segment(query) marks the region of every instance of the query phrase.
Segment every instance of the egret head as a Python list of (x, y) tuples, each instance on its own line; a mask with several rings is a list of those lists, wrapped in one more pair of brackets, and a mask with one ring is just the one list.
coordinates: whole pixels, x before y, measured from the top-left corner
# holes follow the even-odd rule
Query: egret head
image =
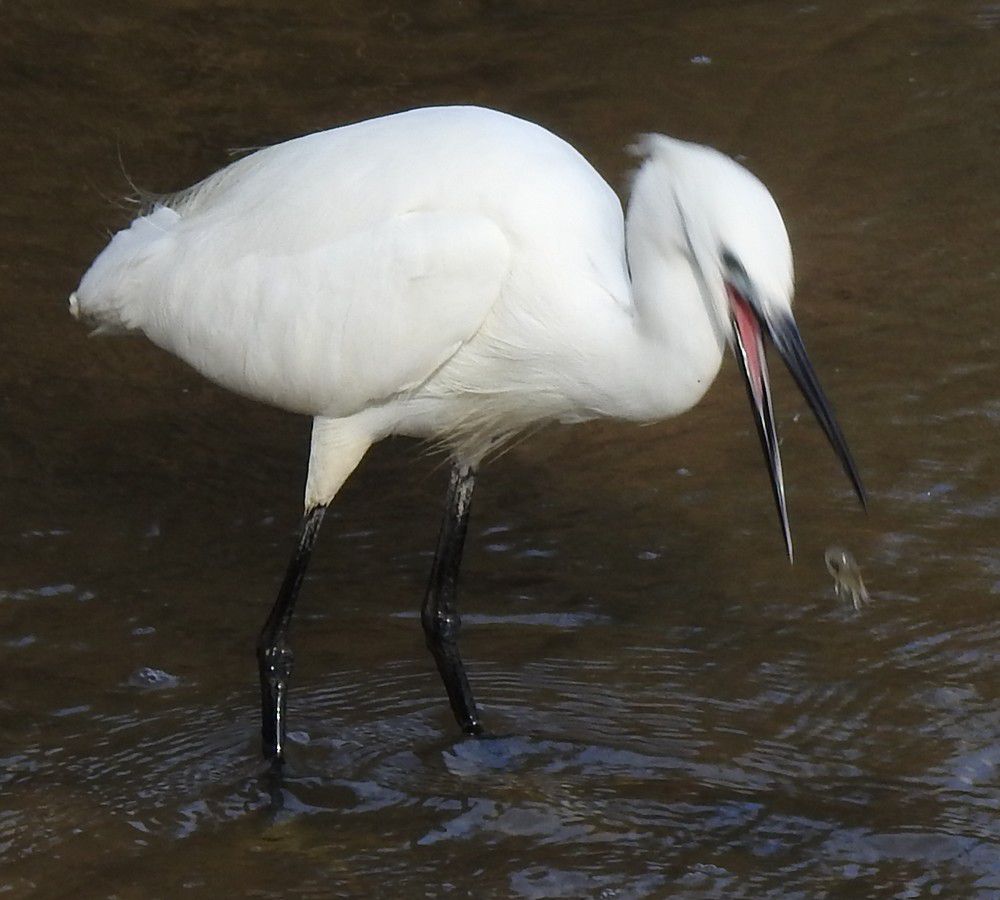
[(719, 338), (730, 345), (740, 366), (766, 460), (781, 527), (790, 559), (792, 551), (779, 448), (773, 415), (765, 348), (768, 341), (776, 348), (821, 425), (863, 505), (867, 502), (860, 478), (844, 438), (807, 355), (792, 313), (793, 271), (790, 244), (780, 212), (769, 191), (754, 175), (730, 158), (711, 148), (658, 135), (645, 135), (636, 150), (648, 160), (638, 176), (656, 178), (660, 215), (666, 215), (674, 225), (666, 231), (677, 245), (674, 250), (687, 256)]

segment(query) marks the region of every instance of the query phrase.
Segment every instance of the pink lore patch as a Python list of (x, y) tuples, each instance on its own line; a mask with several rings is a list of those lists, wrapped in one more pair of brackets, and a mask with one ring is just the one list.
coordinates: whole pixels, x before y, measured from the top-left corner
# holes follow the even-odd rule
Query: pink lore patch
[(763, 386), (761, 352), (762, 345), (760, 327), (756, 317), (745, 299), (731, 286), (727, 284), (726, 287), (737, 328), (745, 355), (748, 372), (755, 397), (759, 399), (763, 397)]

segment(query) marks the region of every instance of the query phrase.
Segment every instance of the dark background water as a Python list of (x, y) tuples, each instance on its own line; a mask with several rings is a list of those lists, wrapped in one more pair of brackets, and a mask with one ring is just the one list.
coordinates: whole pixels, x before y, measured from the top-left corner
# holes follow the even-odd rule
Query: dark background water
[[(997, 598), (1000, 593), (997, 335), (1000, 97), (1000, 5), (919, 0), (856, 4), (773, 2), (479, 3), (162, 2), (0, 5), (0, 297), (3, 313), (0, 377), (0, 645), (0, 892), (13, 897), (327, 896), (704, 897), (1000, 896)], [(182, 188), (226, 163), (233, 151), (417, 104), (484, 103), (539, 121), (575, 143), (619, 189), (631, 163), (621, 150), (637, 131), (657, 130), (711, 143), (743, 159), (774, 190), (796, 249), (798, 319), (871, 491), (871, 514), (861, 514), (796, 389), (781, 375), (775, 385), (798, 560), (786, 564), (743, 390), (729, 362), (703, 404), (680, 420), (644, 428), (607, 423), (543, 432), (488, 467), (479, 482), (464, 572), (464, 652), (493, 740), (459, 739), (416, 619), (437, 528), (446, 470), (411, 441), (389, 442), (372, 452), (331, 509), (300, 608), (285, 811), (272, 814), (259, 757), (254, 639), (285, 565), (301, 503), (309, 422), (227, 395), (142, 341), (92, 341), (66, 313), (64, 300), (109, 234), (128, 221), (130, 183), (155, 192)], [(827, 544), (847, 545), (859, 559), (875, 602), (859, 614), (837, 602), (822, 559)]]

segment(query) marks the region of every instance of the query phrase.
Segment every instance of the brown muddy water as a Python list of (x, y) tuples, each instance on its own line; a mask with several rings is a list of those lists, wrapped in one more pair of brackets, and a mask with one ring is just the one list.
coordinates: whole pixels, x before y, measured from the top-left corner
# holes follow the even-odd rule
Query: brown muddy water
[[(969, 0), (890, 0), (866, 4), (770, 2), (479, 3), (116, 2), (65, 4), (22, 1), (0, 5), (2, 352), (0, 572), (0, 895), (15, 897), (999, 897), (1000, 389), (997, 338), (1000, 98), (1000, 5)], [(281, 811), (273, 809), (259, 758), (254, 638), (278, 585), (299, 513), (309, 422), (229, 396), (141, 340), (90, 340), (65, 312), (65, 298), (110, 232), (128, 221), (130, 182), (155, 192), (181, 188), (226, 163), (232, 151), (401, 108), (444, 101), (489, 104), (541, 122), (572, 141), (620, 188), (630, 164), (622, 149), (637, 131), (658, 130), (711, 143), (741, 158), (769, 184), (783, 209), (796, 251), (799, 323), (870, 488), (871, 514), (864, 516), (790, 379), (775, 384), (798, 560), (786, 563), (744, 391), (731, 361), (699, 408), (675, 422), (640, 428), (611, 423), (545, 431), (486, 468), (479, 482), (464, 572), (464, 653), (492, 738), (460, 739), (416, 618), (446, 484), (442, 462), (402, 439), (377, 448), (345, 488), (327, 520), (296, 620), (291, 749)], [(856, 556), (874, 602), (858, 611), (837, 599), (823, 557), (831, 543)]]

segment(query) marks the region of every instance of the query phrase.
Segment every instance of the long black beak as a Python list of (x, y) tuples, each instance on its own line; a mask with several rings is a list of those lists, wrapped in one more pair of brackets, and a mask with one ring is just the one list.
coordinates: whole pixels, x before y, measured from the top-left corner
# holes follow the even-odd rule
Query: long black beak
[(771, 339), (817, 419), (850, 481), (861, 506), (867, 511), (867, 496), (845, 438), (835, 418), (831, 405), (821, 387), (812, 365), (808, 357), (800, 334), (793, 318), (788, 314), (786, 318), (766, 323)]
[(748, 394), (765, 457), (781, 528), (790, 562), (794, 557), (786, 504), (779, 448), (774, 421), (763, 337), (765, 332), (777, 349), (824, 431), (851, 482), (863, 507), (867, 508), (866, 495), (854, 462), (842, 433), (807, 355), (797, 327), (790, 313), (772, 321), (770, 317), (760, 316), (753, 305), (739, 292), (730, 288), (730, 300), (735, 340), (734, 350), (746, 383)]

